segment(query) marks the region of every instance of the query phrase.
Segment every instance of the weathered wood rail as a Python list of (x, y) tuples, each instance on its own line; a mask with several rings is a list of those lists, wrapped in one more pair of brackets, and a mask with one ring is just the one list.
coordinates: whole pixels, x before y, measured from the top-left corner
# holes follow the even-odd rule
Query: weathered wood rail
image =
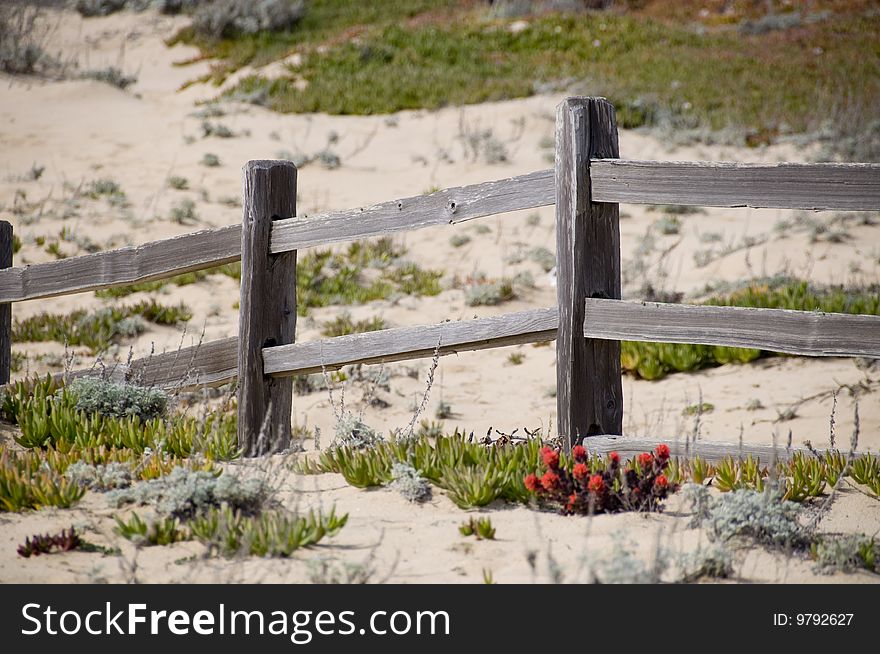
[[(557, 343), (557, 400), (559, 433), (569, 445), (589, 436), (594, 450), (613, 448), (625, 453), (640, 451), (655, 443), (602, 435), (622, 433), (623, 400), (620, 382), (620, 340), (634, 340), (748, 347), (812, 356), (880, 357), (880, 317), (621, 301), (618, 203), (670, 204), (827, 210), (880, 210), (880, 164), (757, 164), (694, 162), (633, 161), (620, 159), (613, 105), (600, 98), (568, 98), (557, 109), (556, 168), (358, 208), (304, 217), (296, 217), (296, 170), (289, 162), (259, 161), (246, 165), (242, 223), (96, 254), (22, 267), (12, 267), (12, 226), (0, 226), (0, 382), (8, 380), (11, 356), (10, 303), (149, 281), (242, 260), (240, 335), (136, 360), (113, 370), (113, 377), (166, 387), (189, 388), (224, 384), (239, 378), (239, 440), (248, 452), (271, 450), (285, 448), (290, 435), (291, 376), (357, 364), (397, 361), (555, 339)], [(300, 249), (442, 225), (556, 204), (557, 242), (557, 306), (487, 318), (399, 328), (307, 342), (295, 343), (296, 253)], [(738, 451), (769, 457), (771, 448), (703, 443), (685, 445), (691, 452), (714, 458)], [(669, 443), (677, 455), (682, 443)]]

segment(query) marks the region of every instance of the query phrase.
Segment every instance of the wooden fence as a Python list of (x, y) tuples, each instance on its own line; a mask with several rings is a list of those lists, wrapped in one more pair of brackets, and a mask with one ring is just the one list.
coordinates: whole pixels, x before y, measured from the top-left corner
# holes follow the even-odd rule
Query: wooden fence
[[(620, 362), (620, 340), (633, 340), (751, 347), (803, 355), (880, 357), (880, 317), (869, 316), (622, 301), (620, 271), (619, 203), (637, 203), (820, 210), (880, 210), (880, 164), (756, 164), (620, 160), (613, 105), (600, 98), (568, 98), (557, 107), (555, 169), (301, 219), (296, 217), (296, 167), (286, 161), (251, 161), (244, 168), (243, 223), (125, 248), (31, 266), (12, 267), (12, 228), (5, 222), (0, 230), (0, 382), (9, 381), (11, 303), (155, 280), (242, 259), (239, 336), (132, 361), (118, 375), (161, 386), (194, 387), (223, 384), (238, 378), (239, 442), (251, 452), (261, 431), (269, 439), (259, 449), (280, 450), (289, 443), (293, 375), (339, 368), (348, 364), (398, 361), (474, 350), (555, 339), (557, 344), (557, 387), (558, 429), (568, 447), (588, 436), (606, 436), (592, 441), (620, 449), (625, 444), (606, 437), (622, 434), (623, 408)], [(296, 342), (296, 253), (299, 249), (447, 224), (556, 204), (557, 262), (557, 306), (480, 319), (392, 329), (307, 342)]]

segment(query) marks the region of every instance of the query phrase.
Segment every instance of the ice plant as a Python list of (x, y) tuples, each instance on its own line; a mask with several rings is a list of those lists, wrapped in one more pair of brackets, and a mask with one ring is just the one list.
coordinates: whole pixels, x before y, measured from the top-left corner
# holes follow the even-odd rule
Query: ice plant
[(523, 480), (524, 486), (539, 502), (556, 507), (564, 514), (610, 513), (624, 511), (659, 511), (663, 500), (671, 493), (677, 491), (677, 485), (670, 482), (664, 471), (669, 466), (670, 451), (668, 445), (660, 444), (651, 452), (644, 452), (626, 467), (621, 467), (619, 453), (610, 452), (604, 460), (596, 457), (589, 459), (587, 450), (582, 446), (572, 447), (571, 458), (561, 458), (558, 452), (548, 447), (542, 449), (540, 458), (546, 470), (527, 474)]

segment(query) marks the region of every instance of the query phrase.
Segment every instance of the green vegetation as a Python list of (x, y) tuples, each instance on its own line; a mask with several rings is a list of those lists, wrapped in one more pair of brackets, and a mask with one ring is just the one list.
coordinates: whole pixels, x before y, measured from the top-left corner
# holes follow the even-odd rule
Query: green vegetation
[(92, 312), (76, 310), (68, 314), (42, 313), (20, 321), (16, 320), (13, 329), (13, 340), (17, 342), (37, 342), (54, 341), (72, 346), (86, 346), (95, 354), (104, 351), (113, 343), (123, 338), (137, 335), (145, 330), (144, 321), (162, 325), (173, 325), (190, 320), (193, 313), (183, 304), (168, 307), (150, 299), (127, 307), (108, 307)]
[(483, 518), (476, 518), (471, 517), (467, 522), (462, 523), (459, 527), (459, 532), (464, 536), (476, 536), (477, 540), (494, 540), (496, 531), (491, 522), (491, 519), (487, 517)]
[(38, 457), (23, 456), (0, 447), (0, 511), (8, 511), (15, 512), (49, 506), (68, 508), (76, 503), (85, 494), (85, 489), (54, 471), (44, 469)]
[(192, 271), (161, 280), (150, 281), (95, 291), (96, 297), (107, 299), (115, 299), (139, 292), (156, 292), (171, 284), (179, 286), (184, 286), (196, 283), (208, 278), (210, 275), (219, 274), (227, 276), (238, 281), (241, 276), (241, 267), (239, 261), (203, 270)]
[[(150, 404), (135, 411), (129, 402), (127, 410), (132, 412), (124, 417), (107, 416), (97, 412), (90, 413), (78, 407), (80, 399), (75, 393), (77, 387), (61, 387), (50, 376), (40, 380), (18, 382), (3, 394), (2, 409), (4, 417), (20, 426), (21, 434), (15, 436), (16, 443), (26, 448), (51, 448), (61, 453), (95, 451), (105, 453), (87, 462), (94, 464), (117, 460), (111, 452), (123, 449), (136, 453), (159, 452), (178, 458), (200, 455), (211, 461), (236, 459), (240, 454), (237, 444), (237, 415), (233, 412), (215, 412), (201, 419), (184, 415), (148, 418), (142, 417), (137, 411), (147, 415), (155, 403), (147, 394)], [(97, 411), (104, 408), (90, 400), (85, 405)]]
[[(707, 305), (782, 309), (874, 315), (880, 315), (880, 287), (874, 286), (847, 289), (842, 287), (815, 288), (804, 281), (785, 279), (765, 284), (753, 284), (727, 295), (717, 295), (705, 301)], [(625, 341), (621, 343), (621, 361), (623, 370), (643, 379), (652, 380), (659, 379), (671, 372), (683, 372), (730, 363), (746, 363), (763, 356), (771, 356), (775, 353), (747, 348), (683, 344), (649, 343)]]
[(211, 551), (227, 557), (246, 555), (265, 557), (288, 557), (298, 549), (316, 544), (326, 537), (335, 536), (347, 523), (348, 515), (337, 516), (334, 508), (327, 514), (311, 511), (305, 516), (292, 515), (281, 511), (268, 511), (255, 516), (249, 516), (227, 507), (213, 509), (193, 519), (190, 525), (193, 538), (208, 546)]
[(723, 492), (750, 490), (761, 492), (775, 479), (777, 490), (784, 500), (801, 503), (809, 499), (822, 496), (828, 488), (834, 487), (842, 475), (868, 487), (874, 495), (880, 497), (880, 456), (865, 454), (855, 457), (850, 463), (842, 452), (829, 451), (820, 456), (808, 455), (797, 451), (788, 462), (778, 462), (771, 477), (771, 468), (750, 455), (741, 459), (727, 457), (716, 464), (711, 464), (699, 457), (675, 461), (670, 467), (669, 480), (678, 483), (690, 480), (697, 484), (705, 484), (711, 480), (711, 484)]
[(134, 512), (127, 522), (114, 515), (116, 523), (114, 530), (117, 534), (138, 545), (147, 546), (162, 546), (189, 539), (188, 533), (180, 527), (179, 519), (171, 516), (167, 516), (147, 522), (142, 519)]
[[(395, 293), (432, 296), (440, 293), (439, 279), (442, 275), (440, 271), (423, 270), (413, 263), (401, 260), (404, 251), (394, 245), (391, 238), (382, 238), (377, 240), (352, 243), (345, 251), (337, 252), (330, 250), (312, 250), (297, 263), (297, 307), (299, 315), (306, 315), (309, 308), (341, 304), (359, 304), (389, 297)], [(379, 274), (366, 279), (363, 273), (368, 268), (378, 270)]]
[(742, 128), (746, 144), (761, 145), (783, 131), (818, 130), (829, 118), (825, 109), (836, 105), (838, 114), (849, 112), (865, 126), (880, 94), (880, 59), (876, 39), (878, 16), (859, 7), (795, 20), (797, 29), (750, 30), (744, 20), (736, 31), (728, 23), (752, 17), (748, 9), (738, 8), (739, 14), (673, 15), (663, 23), (634, 8), (613, 12), (550, 13), (530, 16), (527, 29), (510, 30), (511, 19), (492, 18), (483, 6), (464, 7), (460, 2), (417, 0), (346, 3), (328, 0), (310, 2), (303, 18), (292, 29), (217, 40), (197, 36), (192, 29), (184, 29), (174, 40), (198, 45), (206, 55), (222, 60), (209, 76), (218, 81), (245, 65), (261, 66), (298, 51), (304, 59), (287, 77), (269, 80), (251, 75), (228, 93), (253, 98), (281, 112), (327, 112), (333, 114), (371, 114), (500, 100), (531, 95), (538, 89), (567, 88), (576, 80), (591, 94), (605, 95), (615, 102), (621, 127), (664, 123), (683, 127)]
[(332, 448), (321, 453), (317, 461), (305, 461), (298, 466), (298, 471), (306, 473), (338, 472), (353, 486), (364, 488), (386, 485), (391, 481), (393, 464), (405, 463), (417, 470), (422, 478), (447, 491), (451, 499), (461, 508), (484, 506), (497, 499), (527, 503), (529, 495), (523, 484), (523, 477), (539, 467), (541, 440), (537, 438), (518, 443), (490, 446), (469, 441), (467, 436), (457, 431), (453, 435), (436, 437), (433, 441), (423, 438), (379, 442), (372, 447), (358, 448), (348, 446)]
[(344, 312), (331, 321), (326, 321), (321, 324), (321, 334), (324, 336), (333, 337), (366, 332), (383, 330), (387, 328), (386, 322), (379, 316), (361, 320), (353, 320), (350, 313)]

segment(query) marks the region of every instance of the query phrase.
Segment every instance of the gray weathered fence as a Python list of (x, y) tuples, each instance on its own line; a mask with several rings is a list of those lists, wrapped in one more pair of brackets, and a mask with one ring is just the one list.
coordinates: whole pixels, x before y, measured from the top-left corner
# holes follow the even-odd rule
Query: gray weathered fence
[[(616, 438), (622, 433), (623, 402), (620, 373), (620, 340), (633, 340), (739, 346), (814, 356), (880, 357), (880, 317), (623, 301), (621, 297), (618, 203), (681, 204), (726, 207), (767, 207), (824, 210), (880, 210), (880, 164), (758, 164), (620, 160), (613, 105), (600, 98), (568, 98), (557, 108), (556, 167), (550, 170), (305, 218), (296, 217), (296, 168), (287, 161), (251, 161), (244, 168), (243, 223), (125, 248), (31, 266), (12, 267), (12, 225), (0, 223), (0, 382), (8, 381), (11, 356), (11, 303), (161, 279), (242, 259), (239, 335), (133, 361), (118, 373), (143, 383), (182, 388), (225, 384), (238, 378), (240, 444), (249, 452), (283, 449), (289, 443), (293, 375), (356, 364), (397, 361), (555, 339), (557, 344), (557, 401), (559, 434), (569, 446), (591, 435), (598, 448), (643, 448), (645, 443)], [(479, 319), (395, 329), (296, 343), (296, 253), (299, 249), (460, 222), (555, 203), (557, 235), (557, 306)], [(704, 447), (707, 457), (735, 451), (735, 447)], [(262, 432), (267, 442), (256, 442)]]

